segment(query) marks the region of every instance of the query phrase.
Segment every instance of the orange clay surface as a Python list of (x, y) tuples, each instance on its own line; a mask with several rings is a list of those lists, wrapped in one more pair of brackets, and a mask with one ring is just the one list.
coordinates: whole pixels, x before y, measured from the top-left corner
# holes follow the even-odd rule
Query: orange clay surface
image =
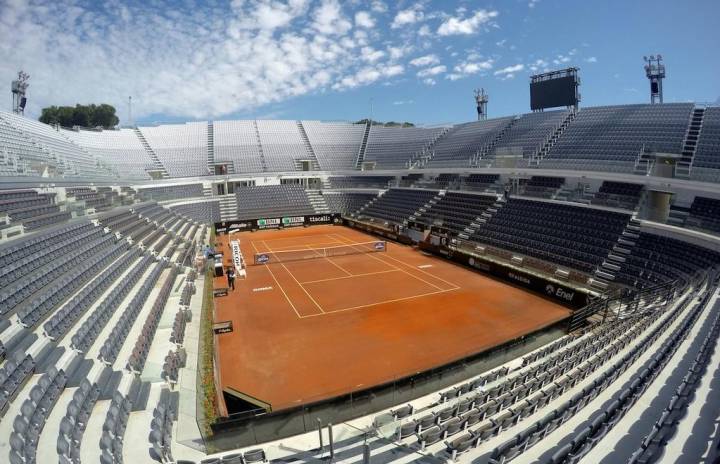
[[(232, 321), (234, 332), (216, 336), (222, 388), (228, 388), (270, 404), (275, 411), (341, 395), (429, 369), (493, 347), (566, 318), (570, 310), (542, 298), (441, 259), (427, 255), (407, 246), (389, 242), (387, 252), (363, 254), (252, 266), (255, 252), (327, 247), (379, 240), (354, 229), (329, 225), (314, 227), (239, 233), (216, 237), (227, 268), (231, 264), (230, 240), (239, 240), (247, 264), (247, 279), (236, 279), (236, 289), (227, 296), (215, 298), (215, 321)], [(228, 286), (226, 277), (215, 277), (215, 288)]]

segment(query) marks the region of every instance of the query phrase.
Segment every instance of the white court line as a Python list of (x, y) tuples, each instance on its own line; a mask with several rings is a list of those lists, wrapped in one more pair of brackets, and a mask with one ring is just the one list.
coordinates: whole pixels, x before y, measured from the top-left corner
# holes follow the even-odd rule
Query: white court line
[(303, 285), (323, 282), (339, 280), (372, 275), (383, 274), (387, 273), (398, 272), (398, 270), (394, 269), (379, 271), (373, 272), (356, 274), (352, 274), (348, 276), (322, 279), (310, 281), (302, 282)]
[(449, 285), (455, 289), (461, 288), (455, 284), (448, 281), (442, 278), (414, 266), (403, 261), (388, 255), (387, 258), (391, 259), (413, 269), (417, 269), (421, 272), (433, 278), (441, 281)]
[(333, 241), (335, 242), (321, 242), (305, 244), (300, 245), (296, 244), (285, 246), (279, 247), (275, 247), (273, 250), (274, 252), (289, 251), (297, 250), (299, 246), (318, 248), (322, 248), (336, 245), (340, 242)]
[[(277, 285), (279, 287), (285, 298), (296, 314), (298, 318), (302, 318), (302, 317), (290, 299), (286, 293), (284, 289), (275, 276), (271, 270), (269, 266), (264, 266), (268, 271)], [(257, 248), (252, 241), (251, 243), (257, 254)]]
[[(319, 253), (316, 253), (319, 257), (323, 258), (335, 266), (349, 276), (354, 276), (350, 272), (345, 269), (330, 259), (330, 257), (320, 255)], [(304, 245), (307, 247), (311, 250), (315, 250), (309, 245)]]
[[(367, 253), (368, 256), (372, 258), (406, 274), (411, 277), (428, 285), (440, 291), (445, 290), (440, 287), (419, 277), (412, 274), (407, 271), (396, 266), (373, 255), (376, 253)], [(407, 264), (402, 262), (403, 261), (395, 260), (407, 266)], [(411, 267), (415, 270), (415, 266), (408, 266)], [(346, 243), (348, 245), (354, 245), (354, 243), (350, 244)], [(435, 277), (430, 274), (427, 274), (433, 277)], [(457, 287), (453, 289), (460, 288)], [(392, 259), (391, 257), (387, 256)]]
[[(326, 313), (323, 309), (312, 296), (297, 279), (291, 271), (286, 267), (284, 263), (280, 262), (281, 265), (306, 294), (322, 313)], [(263, 242), (270, 252), (272, 252), (272, 250), (264, 240)]]
[(386, 300), (379, 302), (373, 303), (335, 310), (331, 310), (327, 311), (322, 314), (314, 314), (303, 316), (300, 318), (314, 317), (323, 315), (325, 316), (340, 312), (342, 312), (359, 309), (390, 303), (408, 300), (418, 298), (439, 294), (446, 293), (457, 290), (457, 288), (451, 289), (442, 290), (416, 295), (394, 299)]

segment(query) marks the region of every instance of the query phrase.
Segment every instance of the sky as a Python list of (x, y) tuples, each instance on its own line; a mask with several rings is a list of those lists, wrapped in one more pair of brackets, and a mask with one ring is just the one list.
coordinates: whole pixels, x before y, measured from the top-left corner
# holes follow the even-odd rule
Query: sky
[[(128, 96), (132, 96), (132, 120), (137, 124), (207, 120), (264, 118), (271, 119), (357, 120), (368, 117), (427, 125), (467, 122), (476, 118), (473, 89), (483, 87), (489, 95), (489, 117), (529, 112), (529, 75), (572, 66), (580, 68), (582, 106), (648, 102), (650, 88), (643, 69), (643, 56), (661, 53), (668, 72), (664, 85), (666, 102), (720, 102), (720, 1), (574, 0), (418, 1), (358, 0), (152, 0), (126, 1), (0, 0), (0, 81), (9, 84), (21, 68), (30, 75), (26, 116), (37, 117), (42, 106), (109, 103), (116, 107), (122, 124), (129, 123)], [(9, 90), (0, 108), (10, 110), (11, 96)]]

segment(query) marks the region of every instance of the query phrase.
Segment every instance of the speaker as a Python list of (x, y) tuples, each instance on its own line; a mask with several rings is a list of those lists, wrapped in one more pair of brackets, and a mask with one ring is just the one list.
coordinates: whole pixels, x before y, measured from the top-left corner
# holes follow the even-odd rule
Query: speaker
[(654, 95), (655, 94), (659, 92), (659, 87), (657, 82), (653, 81), (652, 83), (651, 81), (651, 91)]
[(24, 110), (25, 106), (26, 106), (27, 98), (25, 97), (21, 97), (20, 102), (20, 109)]

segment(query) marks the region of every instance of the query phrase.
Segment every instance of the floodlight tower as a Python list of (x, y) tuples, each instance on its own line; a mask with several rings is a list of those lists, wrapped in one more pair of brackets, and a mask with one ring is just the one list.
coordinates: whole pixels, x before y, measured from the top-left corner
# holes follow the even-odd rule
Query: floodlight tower
[(132, 116), (132, 97), (128, 95), (128, 127), (134, 127)]
[(650, 55), (649, 58), (645, 56), (643, 58), (646, 64), (644, 65), (646, 76), (650, 82), (650, 92), (651, 104), (659, 103), (663, 104), (663, 96), (662, 81), (665, 77), (665, 67), (662, 61), (662, 56), (658, 54), (656, 55)]
[(487, 119), (487, 105), (489, 100), (489, 96), (485, 93), (484, 88), (474, 90), (474, 95), (476, 103), (476, 107), (478, 116), (478, 121)]
[(30, 76), (22, 70), (19, 71), (17, 79), (12, 81), (11, 85), (11, 89), (13, 96), (13, 112), (17, 114), (23, 115), (27, 100), (26, 95), (26, 91), (29, 85), (28, 82)]

